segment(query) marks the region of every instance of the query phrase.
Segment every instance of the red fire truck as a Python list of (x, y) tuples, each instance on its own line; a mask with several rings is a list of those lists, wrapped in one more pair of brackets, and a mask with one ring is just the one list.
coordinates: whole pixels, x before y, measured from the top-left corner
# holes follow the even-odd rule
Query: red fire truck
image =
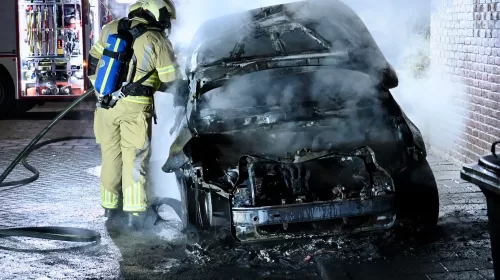
[(7, 116), (29, 110), (37, 104), (41, 104), (46, 101), (65, 100), (70, 101), (84, 93), (88, 86), (85, 74), (87, 52), (96, 40), (103, 25), (112, 20), (116, 16), (108, 7), (112, 7), (115, 12), (121, 13), (126, 7), (121, 0), (11, 0), (0, 3), (0, 32), (2, 39), (0, 46), (0, 116)]

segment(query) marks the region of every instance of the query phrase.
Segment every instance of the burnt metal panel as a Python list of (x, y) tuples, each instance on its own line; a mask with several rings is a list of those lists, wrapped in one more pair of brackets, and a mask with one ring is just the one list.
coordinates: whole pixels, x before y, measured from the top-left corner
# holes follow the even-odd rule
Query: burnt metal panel
[(234, 226), (245, 225), (250, 225), (257, 226), (270, 225), (299, 222), (316, 221), (349, 217), (382, 213), (394, 210), (395, 195), (383, 195), (385, 196), (375, 197), (364, 200), (357, 199), (341, 201), (304, 203), (285, 205), (260, 207), (240, 208), (232, 208)]

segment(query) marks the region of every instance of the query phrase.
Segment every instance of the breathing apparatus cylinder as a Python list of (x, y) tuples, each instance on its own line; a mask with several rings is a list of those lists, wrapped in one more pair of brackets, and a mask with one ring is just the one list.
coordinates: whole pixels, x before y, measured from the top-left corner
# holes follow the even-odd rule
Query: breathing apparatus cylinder
[(130, 49), (130, 40), (129, 40), (120, 34), (113, 34), (108, 36), (107, 41), (107, 46), (104, 51), (100, 62), (97, 69), (95, 84), (95, 88), (100, 97), (104, 97), (120, 89), (123, 77), (123, 72), (127, 67), (129, 60), (127, 56)]

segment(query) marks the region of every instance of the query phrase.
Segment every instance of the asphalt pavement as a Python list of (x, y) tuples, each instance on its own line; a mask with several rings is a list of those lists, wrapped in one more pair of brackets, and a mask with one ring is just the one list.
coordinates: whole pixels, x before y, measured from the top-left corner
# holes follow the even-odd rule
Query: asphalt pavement
[[(430, 235), (422, 236), (396, 231), (374, 232), (274, 244), (240, 246), (236, 248), (197, 248), (186, 250), (179, 220), (172, 208), (166, 207), (161, 211), (165, 221), (159, 224), (154, 234), (116, 234), (108, 232), (100, 203), (99, 180), (100, 150), (93, 140), (77, 140), (52, 144), (34, 152), (28, 161), (40, 170), (40, 179), (28, 185), (11, 189), (0, 189), (0, 228), (35, 226), (67, 226), (87, 228), (101, 232), (101, 242), (86, 244), (13, 237), (0, 239), (0, 279), (336, 279), (494, 279), (487, 222), (485, 198), (478, 188), (460, 179), (459, 174), (461, 167), (433, 155), (428, 158), (439, 184), (441, 208), (438, 231)], [(57, 113), (37, 111), (29, 113), (14, 120), (0, 120), (0, 171), (4, 170), (21, 150)], [(68, 136), (92, 136), (92, 111), (82, 110), (61, 121), (44, 139)], [(6, 181), (16, 180), (32, 175), (19, 165)]]

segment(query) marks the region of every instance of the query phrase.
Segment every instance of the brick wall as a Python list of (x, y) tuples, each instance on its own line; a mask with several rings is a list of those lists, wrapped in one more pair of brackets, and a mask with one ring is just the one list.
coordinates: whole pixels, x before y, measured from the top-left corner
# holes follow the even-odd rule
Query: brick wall
[(454, 138), (454, 145), (442, 151), (458, 160), (464, 162), (477, 161), (478, 157), (488, 153), (492, 142), (500, 139), (500, 1), (490, 0), (433, 0), (431, 20), (431, 59), (433, 67), (439, 67), (444, 78), (460, 84), (460, 92), (457, 92), (455, 105), (463, 109), (458, 117), (463, 123), (463, 130)]

